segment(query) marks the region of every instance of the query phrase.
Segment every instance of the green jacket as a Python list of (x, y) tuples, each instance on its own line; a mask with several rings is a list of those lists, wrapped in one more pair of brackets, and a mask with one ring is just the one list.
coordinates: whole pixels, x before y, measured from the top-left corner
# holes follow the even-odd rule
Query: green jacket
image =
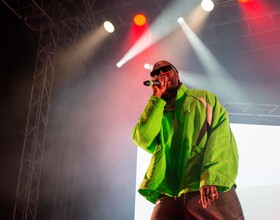
[(169, 196), (179, 196), (183, 193), (191, 191), (198, 191), (201, 186), (206, 185), (213, 185), (218, 186), (218, 191), (227, 191), (234, 185), (238, 170), (238, 153), (236, 143), (230, 127), (228, 115), (225, 109), (220, 103), (215, 95), (208, 91), (192, 89), (187, 89), (183, 84), (178, 88), (176, 99), (170, 103), (166, 103), (163, 99), (151, 96), (132, 133), (132, 138), (135, 144), (152, 154), (150, 164), (138, 191), (148, 200), (155, 203), (160, 194), (165, 194)]

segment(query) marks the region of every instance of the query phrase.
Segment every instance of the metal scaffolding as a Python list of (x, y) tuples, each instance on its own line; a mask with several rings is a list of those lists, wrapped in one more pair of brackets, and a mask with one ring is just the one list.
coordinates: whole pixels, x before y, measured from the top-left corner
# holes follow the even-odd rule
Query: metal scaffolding
[(270, 104), (264, 104), (242, 103), (223, 103), (224, 106), (227, 110), (230, 117), (233, 122), (238, 123), (250, 123), (259, 124), (276, 125), (280, 125), (280, 105)]
[(56, 55), (56, 33), (52, 30), (47, 30), (40, 33), (39, 46), (37, 51), (36, 64), (33, 78), (33, 82), (30, 101), (26, 128), (23, 147), (22, 157), (20, 165), (20, 169), (17, 189), (15, 206), (14, 208), (13, 219), (36, 219), (37, 205), (38, 205), (39, 189), (44, 152), (45, 146), (48, 121), (49, 109), (51, 98), (54, 70)]

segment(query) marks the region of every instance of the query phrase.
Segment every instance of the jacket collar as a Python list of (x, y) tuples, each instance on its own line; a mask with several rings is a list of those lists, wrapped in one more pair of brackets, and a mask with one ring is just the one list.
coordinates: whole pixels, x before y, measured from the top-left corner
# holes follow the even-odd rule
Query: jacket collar
[(187, 93), (187, 88), (184, 84), (180, 83), (180, 86), (179, 84), (176, 97), (176, 101), (180, 99), (183, 95)]
[(165, 106), (165, 111), (175, 111), (176, 107), (176, 102), (184, 96), (187, 92), (187, 88), (184, 84), (180, 83), (178, 87), (176, 97), (175, 97), (167, 102)]

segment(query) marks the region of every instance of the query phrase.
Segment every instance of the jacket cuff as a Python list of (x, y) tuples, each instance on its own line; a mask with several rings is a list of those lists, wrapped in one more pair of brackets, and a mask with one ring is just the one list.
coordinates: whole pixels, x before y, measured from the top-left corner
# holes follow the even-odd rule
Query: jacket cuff
[(154, 105), (159, 105), (159, 107), (164, 107), (166, 105), (166, 101), (165, 101), (162, 99), (158, 97), (152, 95), (149, 100), (149, 102), (150, 102)]

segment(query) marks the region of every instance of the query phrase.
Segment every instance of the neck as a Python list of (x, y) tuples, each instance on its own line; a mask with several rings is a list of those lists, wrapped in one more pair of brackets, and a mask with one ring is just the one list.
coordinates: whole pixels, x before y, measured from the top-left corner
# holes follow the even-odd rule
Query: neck
[(162, 99), (168, 102), (169, 101), (174, 98), (176, 97), (177, 92), (179, 85), (177, 87), (170, 89), (166, 90), (164, 94), (162, 95)]

